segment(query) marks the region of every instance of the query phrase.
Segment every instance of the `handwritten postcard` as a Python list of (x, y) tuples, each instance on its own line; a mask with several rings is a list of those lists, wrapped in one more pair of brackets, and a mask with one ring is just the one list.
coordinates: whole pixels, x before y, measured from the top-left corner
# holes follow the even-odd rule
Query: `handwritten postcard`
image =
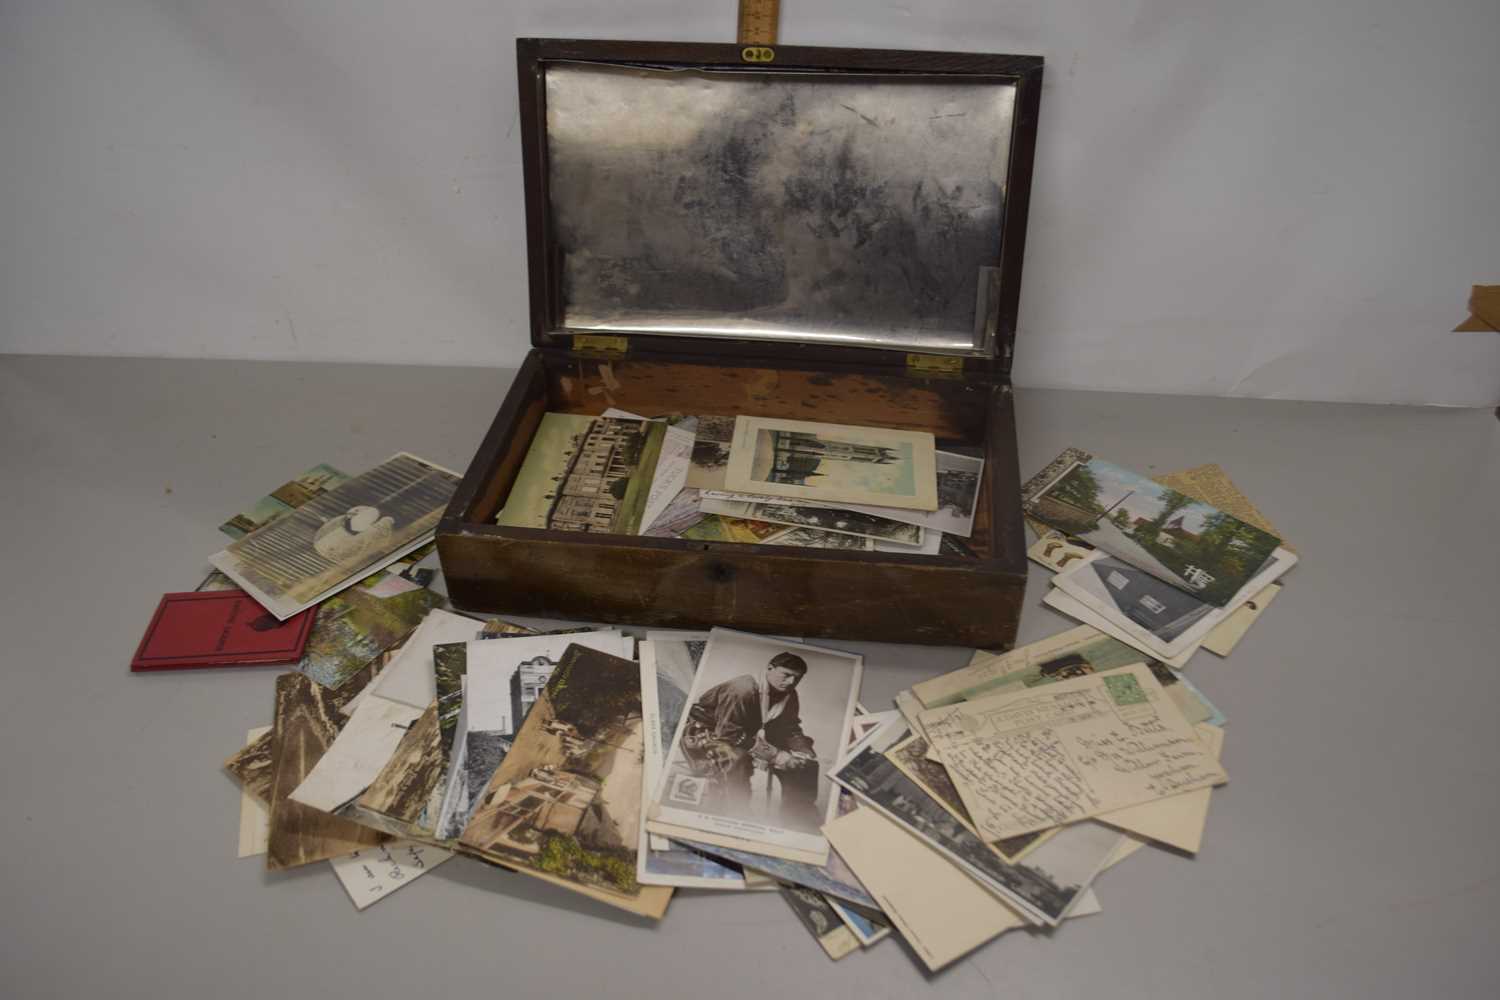
[(920, 718), (983, 838), (998, 839), (1069, 823), (1128, 806), (1223, 783), (1228, 777), (1143, 663), (1112, 671), (923, 712)]
[(432, 846), (410, 841), (395, 841), (388, 844), (358, 851), (347, 856), (329, 860), (335, 873), (357, 909), (361, 911), (453, 857), (450, 852)]

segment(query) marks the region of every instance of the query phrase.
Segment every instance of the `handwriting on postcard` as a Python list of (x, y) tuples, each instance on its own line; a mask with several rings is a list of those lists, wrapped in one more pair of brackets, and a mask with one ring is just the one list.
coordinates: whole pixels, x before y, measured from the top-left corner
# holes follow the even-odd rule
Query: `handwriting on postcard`
[(358, 909), (363, 909), (414, 880), (450, 858), (451, 852), (413, 841), (396, 841), (360, 851), (331, 861), (337, 876)]
[(1142, 664), (1111, 672), (923, 712), (922, 721), (974, 821), (985, 839), (997, 839), (1060, 825), (1119, 808), (1221, 783), (1226, 776)]

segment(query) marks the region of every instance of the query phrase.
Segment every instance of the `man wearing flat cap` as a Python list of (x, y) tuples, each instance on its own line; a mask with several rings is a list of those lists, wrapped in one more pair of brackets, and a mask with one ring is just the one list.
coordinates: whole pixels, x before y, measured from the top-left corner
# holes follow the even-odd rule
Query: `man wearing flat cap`
[(802, 732), (797, 687), (809, 670), (806, 661), (800, 656), (785, 650), (770, 659), (763, 677), (745, 674), (707, 689), (690, 709), (684, 749), (701, 764), (712, 763), (711, 776), (729, 804), (748, 804), (751, 792), (751, 778), (757, 763), (778, 780), (781, 791), (781, 819), (788, 824), (816, 829), (820, 821), (815, 806), (818, 790), (818, 767), (813, 740)]

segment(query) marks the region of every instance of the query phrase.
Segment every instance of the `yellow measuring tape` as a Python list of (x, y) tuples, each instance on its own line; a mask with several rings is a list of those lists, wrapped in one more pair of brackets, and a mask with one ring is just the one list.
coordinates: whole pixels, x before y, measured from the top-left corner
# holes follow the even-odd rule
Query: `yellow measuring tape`
[(754, 63), (768, 63), (773, 61), (775, 56), (773, 47), (776, 43), (779, 23), (779, 0), (739, 0), (738, 41), (743, 48), (741, 53), (743, 61)]

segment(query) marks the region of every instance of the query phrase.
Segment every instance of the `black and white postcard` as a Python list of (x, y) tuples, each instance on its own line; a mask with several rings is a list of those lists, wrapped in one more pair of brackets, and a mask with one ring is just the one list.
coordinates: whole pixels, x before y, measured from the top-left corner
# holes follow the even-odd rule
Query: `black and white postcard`
[(209, 561), (282, 621), (336, 593), (431, 540), (436, 524), (461, 480), (457, 474), (403, 452), (380, 465), (312, 499), (211, 556)]
[(858, 655), (717, 628), (712, 632), (649, 810), (648, 831), (820, 865), (827, 861), (828, 845), (819, 828), (836, 813), (837, 798), (826, 777), (840, 756), (858, 693), (863, 659)]
[(779, 501), (759, 502), (720, 499), (710, 495), (701, 501), (700, 509), (703, 513), (865, 537), (915, 547), (920, 546), (924, 539), (924, 528), (879, 515), (832, 507), (792, 504)]

